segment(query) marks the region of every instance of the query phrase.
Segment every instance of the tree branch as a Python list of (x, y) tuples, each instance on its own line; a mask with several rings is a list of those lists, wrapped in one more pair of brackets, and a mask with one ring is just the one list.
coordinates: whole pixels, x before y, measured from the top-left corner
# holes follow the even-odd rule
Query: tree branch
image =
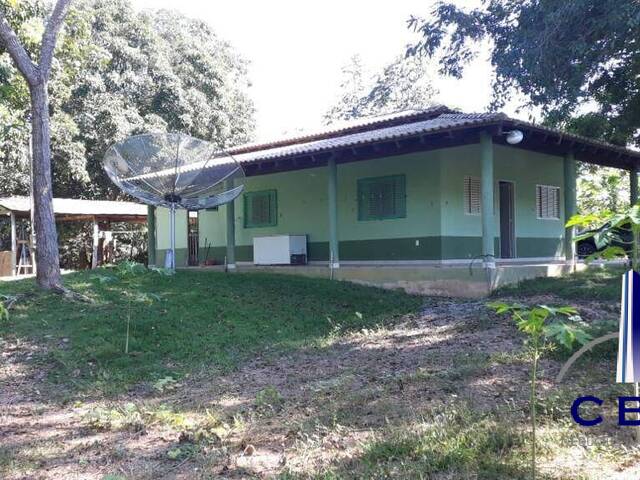
[(57, 37), (59, 31), (65, 18), (66, 12), (71, 0), (58, 0), (46, 25), (42, 40), (40, 63), (40, 72), (43, 78), (47, 78), (50, 70)]
[(19, 70), (29, 84), (36, 83), (39, 77), (38, 67), (34, 64), (29, 55), (20, 42), (15, 33), (0, 10), (0, 39)]

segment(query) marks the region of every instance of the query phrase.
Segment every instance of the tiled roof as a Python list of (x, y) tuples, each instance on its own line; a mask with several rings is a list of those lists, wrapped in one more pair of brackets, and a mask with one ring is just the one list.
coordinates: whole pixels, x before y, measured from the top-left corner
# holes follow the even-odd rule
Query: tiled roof
[(245, 163), (260, 160), (267, 160), (303, 154), (312, 154), (337, 148), (352, 147), (365, 144), (404, 138), (424, 134), (433, 133), (437, 131), (483, 124), (492, 121), (498, 121), (507, 119), (506, 115), (499, 113), (469, 114), (444, 113), (430, 119), (421, 121), (413, 121), (389, 127), (378, 127), (351, 134), (335, 134), (319, 140), (291, 144), (278, 147), (271, 147), (240, 154), (232, 154), (239, 163)]
[[(147, 206), (135, 202), (117, 201), (91, 200), (60, 198), (54, 198), (53, 203), (54, 213), (57, 215), (85, 215), (106, 216), (110, 215), (117, 216), (145, 216), (147, 213)], [(25, 196), (16, 196), (0, 198), (0, 210), (11, 211), (25, 213), (30, 211), (30, 198)]]
[(444, 113), (450, 113), (455, 111), (443, 105), (435, 105), (424, 109), (414, 109), (373, 116), (364, 117), (345, 121), (339, 121), (328, 126), (324, 129), (317, 131), (305, 133), (290, 137), (276, 139), (271, 141), (246, 144), (230, 148), (227, 152), (234, 155), (251, 151), (261, 150), (288, 145), (303, 143), (368, 130), (434, 118)]
[(431, 134), (442, 131), (481, 126), (501, 124), (508, 128), (523, 128), (539, 131), (562, 140), (610, 151), (629, 157), (640, 159), (640, 152), (597, 140), (509, 117), (502, 113), (465, 113), (449, 109), (443, 105), (424, 110), (411, 110), (383, 116), (360, 119), (336, 129), (328, 129), (307, 135), (269, 143), (244, 145), (227, 150), (239, 163), (247, 163), (265, 160), (272, 160), (287, 157), (313, 154), (336, 149)]

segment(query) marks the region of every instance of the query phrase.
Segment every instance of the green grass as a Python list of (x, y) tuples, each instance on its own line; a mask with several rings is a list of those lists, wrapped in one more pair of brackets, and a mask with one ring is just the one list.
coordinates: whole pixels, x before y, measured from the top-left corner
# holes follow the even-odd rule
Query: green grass
[(316, 480), (342, 480), (362, 478), (379, 479), (395, 478), (404, 479), (448, 478), (481, 479), (525, 479), (530, 477), (525, 453), (526, 443), (522, 433), (513, 425), (500, 422), (500, 417), (494, 414), (478, 414), (461, 404), (451, 403), (448, 407), (442, 408), (429, 417), (412, 424), (399, 427), (388, 427), (373, 439), (364, 443), (362, 454), (309, 477), (290, 472), (280, 475), (281, 480), (312, 478)]
[[(221, 371), (229, 370), (257, 354), (263, 355), (288, 349), (319, 346), (339, 333), (373, 326), (417, 310), (423, 301), (420, 297), (348, 283), (275, 274), (228, 274), (206, 271), (180, 271), (173, 277), (151, 272), (125, 281), (104, 282), (99, 279), (109, 275), (107, 269), (64, 276), (66, 286), (93, 299), (91, 304), (70, 301), (57, 294), (38, 293), (31, 281), (0, 283), (0, 295), (27, 294), (12, 310), (8, 321), (0, 322), (0, 340), (15, 341), (38, 346), (37, 354), (30, 360), (35, 368), (42, 366), (49, 371), (48, 380), (57, 383), (70, 395), (82, 391), (108, 395), (118, 393), (141, 382), (153, 383), (170, 376), (177, 378), (202, 368)], [(156, 294), (159, 298), (150, 303), (134, 298), (131, 302), (131, 330), (128, 356), (124, 352), (129, 293)]]
[(594, 266), (585, 271), (561, 277), (549, 277), (526, 280), (521, 282), (516, 285), (504, 287), (494, 292), (493, 296), (499, 297), (508, 296), (518, 296), (525, 297), (550, 294), (569, 300), (600, 300), (607, 301), (620, 299), (621, 277), (623, 270), (619, 268), (599, 268)]

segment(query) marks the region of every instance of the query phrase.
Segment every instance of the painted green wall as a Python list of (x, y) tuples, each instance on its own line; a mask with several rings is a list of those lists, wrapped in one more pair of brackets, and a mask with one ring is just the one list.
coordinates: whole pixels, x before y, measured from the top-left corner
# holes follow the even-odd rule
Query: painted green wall
[[(433, 151), (338, 165), (338, 227), (341, 260), (426, 260), (471, 258), (481, 253), (481, 217), (464, 214), (463, 197), (464, 176), (480, 176), (480, 145), (469, 145)], [(246, 192), (277, 189), (278, 223), (274, 227), (245, 228), (242, 196), (235, 201), (237, 261), (252, 260), (252, 240), (254, 236), (278, 234), (308, 234), (308, 251), (310, 260), (328, 260), (327, 172), (325, 167), (246, 178)], [(561, 218), (563, 218), (563, 158), (495, 145), (496, 209), (496, 228), (499, 230), (497, 180), (506, 180), (515, 182), (515, 204), (516, 252), (519, 257), (548, 257), (562, 254), (563, 220), (540, 220), (535, 217), (535, 184), (557, 185), (561, 187)], [(357, 179), (397, 174), (406, 174), (406, 218), (369, 221), (357, 221)], [(203, 261), (209, 244), (209, 257), (222, 262), (226, 253), (226, 207), (220, 207), (218, 211), (202, 211), (199, 216), (200, 234), (200, 256)], [(168, 210), (157, 209), (158, 250), (168, 248)], [(178, 233), (177, 248), (186, 250), (186, 213), (180, 210), (175, 226)], [(165, 257), (160, 252), (159, 261)]]

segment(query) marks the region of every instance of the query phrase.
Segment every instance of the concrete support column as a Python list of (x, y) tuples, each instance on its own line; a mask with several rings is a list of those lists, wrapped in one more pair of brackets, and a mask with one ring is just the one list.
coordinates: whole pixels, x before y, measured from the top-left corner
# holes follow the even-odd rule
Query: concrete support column
[(10, 212), (11, 236), (11, 275), (14, 276), (17, 274), (16, 269), (17, 245), (17, 237), (16, 220), (15, 215), (13, 211)]
[(630, 173), (630, 202), (631, 206), (638, 204), (638, 170), (639, 172), (638, 166), (635, 166), (630, 169), (629, 175)]
[(147, 237), (148, 249), (148, 266), (156, 266), (156, 222), (155, 215), (156, 207), (149, 205), (147, 213), (147, 221), (148, 233)]
[(329, 260), (331, 268), (339, 268), (339, 244), (338, 239), (337, 186), (337, 166), (334, 156), (331, 156), (328, 161), (328, 203), (329, 225)]
[(92, 261), (91, 268), (94, 269), (97, 267), (98, 254), (99, 236), (99, 227), (98, 223), (94, 217), (93, 222), (92, 248)]
[[(564, 199), (565, 223), (574, 215), (577, 213), (576, 200), (576, 163), (574, 154), (571, 152), (564, 157)], [(570, 262), (575, 264), (576, 252), (575, 244), (573, 240), (574, 236), (574, 227), (565, 228), (565, 242), (564, 246), (565, 252), (565, 259)]]
[(230, 271), (236, 269), (235, 258), (235, 209), (234, 200), (226, 204), (226, 228), (227, 244), (226, 248), (227, 262), (227, 267)]
[(492, 139), (491, 135), (487, 132), (482, 132), (480, 137), (481, 155), (481, 203), (482, 225), (482, 253), (484, 266), (487, 268), (495, 269), (495, 251), (494, 247), (495, 235), (494, 204), (494, 153)]

